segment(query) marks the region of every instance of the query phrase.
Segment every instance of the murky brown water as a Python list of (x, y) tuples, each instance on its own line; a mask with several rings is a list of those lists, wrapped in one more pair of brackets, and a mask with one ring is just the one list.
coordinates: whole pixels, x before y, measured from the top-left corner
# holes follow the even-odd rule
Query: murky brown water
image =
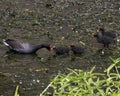
[[(96, 41), (93, 37), (93, 33), (95, 33), (100, 25), (104, 24), (107, 30), (114, 30), (118, 35), (118, 40), (120, 37), (119, 33), (120, 27), (120, 4), (119, 0), (110, 0), (112, 1), (106, 0), (14, 0), (14, 2), (10, 0), (1, 0), (0, 3), (0, 43), (0, 96), (13, 96), (16, 86), (19, 85), (19, 90), (20, 96), (38, 96), (49, 83), (52, 78), (57, 75), (58, 72), (67, 72), (67, 68), (76, 69), (81, 69), (86, 70), (90, 69), (94, 66), (96, 66), (96, 71), (100, 72), (104, 69), (111, 64), (110, 56), (116, 58), (120, 56), (119, 47), (119, 41), (117, 47), (115, 45), (111, 45), (111, 50), (105, 50), (105, 55), (103, 55), (97, 51), (102, 47)], [(2, 44), (2, 38), (21, 38), (30, 42), (34, 44), (40, 44), (44, 42), (50, 43), (54, 45), (68, 45), (72, 43), (83, 46), (82, 44), (83, 42), (85, 49), (86, 47), (86, 52), (81, 56), (66, 55), (62, 56), (53, 56), (54, 52), (49, 52), (45, 49), (39, 50), (36, 54), (32, 55), (27, 55), (15, 54), (10, 52), (6, 52), (9, 50)]]

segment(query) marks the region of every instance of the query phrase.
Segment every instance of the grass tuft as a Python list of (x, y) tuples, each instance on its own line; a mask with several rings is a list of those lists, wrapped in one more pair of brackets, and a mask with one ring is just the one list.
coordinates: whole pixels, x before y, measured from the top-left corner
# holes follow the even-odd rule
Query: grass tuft
[[(45, 96), (49, 94), (49, 95), (51, 94), (53, 96), (119, 96), (120, 94), (120, 76), (119, 71), (120, 67), (119, 62), (120, 64), (120, 58), (116, 59), (115, 60), (111, 58), (113, 62), (103, 73), (95, 73), (94, 71), (95, 67), (94, 67), (89, 71), (78, 70), (74, 69), (75, 70), (69, 69), (68, 68), (69, 72), (68, 74), (64, 74), (60, 73), (57, 75), (40, 95), (41, 96)], [(53, 89), (53, 91), (52, 93), (47, 90), (52, 89)]]
[(19, 86), (17, 86), (15, 91), (14, 96), (20, 96), (18, 93)]

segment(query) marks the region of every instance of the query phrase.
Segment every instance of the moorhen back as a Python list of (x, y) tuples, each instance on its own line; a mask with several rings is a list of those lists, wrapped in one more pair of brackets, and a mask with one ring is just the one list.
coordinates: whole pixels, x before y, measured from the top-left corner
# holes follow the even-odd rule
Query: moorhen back
[(110, 31), (105, 31), (105, 29), (103, 28), (101, 28), (99, 29), (103, 36), (104, 35), (112, 38), (116, 38), (116, 34), (114, 32)]

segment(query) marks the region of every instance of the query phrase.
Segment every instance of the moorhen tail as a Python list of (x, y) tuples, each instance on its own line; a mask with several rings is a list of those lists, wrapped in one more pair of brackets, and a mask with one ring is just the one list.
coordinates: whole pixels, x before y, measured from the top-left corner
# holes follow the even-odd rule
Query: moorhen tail
[(47, 44), (43, 44), (37, 45), (32, 45), (26, 42), (21, 41), (23, 40), (13, 39), (3, 39), (3, 43), (12, 51), (19, 53), (25, 54), (29, 54), (34, 53), (38, 50), (42, 48), (46, 48), (46, 49), (50, 50), (49, 46), (51, 45)]
[(97, 34), (94, 35), (94, 38), (95, 36), (99, 44), (100, 43), (104, 45), (104, 47), (109, 47), (109, 44), (113, 43), (114, 39), (113, 41), (113, 38), (109, 37), (110, 36), (101, 35), (97, 33)]
[(70, 50), (68, 47), (64, 46), (56, 47), (57, 46), (52, 46), (52, 50), (54, 50), (57, 55), (59, 55), (68, 54)]
[(110, 31), (105, 31), (105, 29), (103, 28), (98, 29), (100, 30), (101, 34), (112, 38), (116, 38), (116, 34), (114, 32)]
[(70, 45), (70, 47), (73, 53), (76, 54), (80, 54), (84, 53), (85, 49), (84, 48), (80, 46)]

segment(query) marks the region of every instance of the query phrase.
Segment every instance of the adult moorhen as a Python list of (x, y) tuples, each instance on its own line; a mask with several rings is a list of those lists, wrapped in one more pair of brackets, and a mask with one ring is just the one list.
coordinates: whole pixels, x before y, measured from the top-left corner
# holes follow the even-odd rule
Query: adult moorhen
[(104, 47), (107, 47), (108, 49), (109, 45), (109, 44), (113, 43), (114, 39), (108, 36), (99, 34), (100, 33), (96, 33), (94, 36), (94, 38), (95, 36), (98, 42), (99, 43), (100, 43), (104, 45)]
[(54, 50), (57, 55), (59, 55), (68, 54), (70, 50), (68, 47), (64, 46), (53, 46), (52, 45), (51, 50)]
[(112, 38), (116, 38), (116, 34), (114, 32), (110, 31), (105, 31), (104, 27), (103, 27), (99, 29), (102, 35), (104, 35)]
[(81, 54), (85, 52), (85, 49), (84, 48), (80, 46), (76, 46), (72, 44), (69, 46), (74, 54)]
[(44, 44), (36, 45), (32, 45), (26, 42), (21, 41), (23, 40), (13, 39), (3, 39), (3, 43), (12, 51), (19, 53), (25, 54), (29, 54), (34, 53), (38, 50), (42, 48), (45, 48), (49, 50), (51, 49), (50, 46), (50, 44)]

